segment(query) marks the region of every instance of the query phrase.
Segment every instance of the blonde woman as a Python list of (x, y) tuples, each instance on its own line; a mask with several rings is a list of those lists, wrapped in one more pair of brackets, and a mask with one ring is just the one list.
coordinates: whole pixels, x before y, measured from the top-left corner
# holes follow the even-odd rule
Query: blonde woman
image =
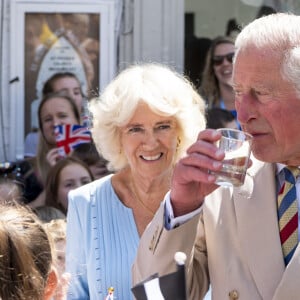
[(68, 299), (105, 299), (108, 288), (113, 287), (116, 299), (132, 300), (131, 287), (131, 265), (135, 256), (140, 237), (151, 220), (169, 188), (174, 164), (184, 155), (187, 148), (196, 137), (199, 131), (205, 128), (204, 101), (184, 77), (165, 66), (153, 64), (132, 66), (120, 73), (107, 87), (99, 98), (92, 101), (91, 110), (93, 117), (92, 136), (98, 151), (108, 162), (108, 168), (114, 173), (70, 192), (67, 221), (67, 271), (71, 273), (71, 280)]

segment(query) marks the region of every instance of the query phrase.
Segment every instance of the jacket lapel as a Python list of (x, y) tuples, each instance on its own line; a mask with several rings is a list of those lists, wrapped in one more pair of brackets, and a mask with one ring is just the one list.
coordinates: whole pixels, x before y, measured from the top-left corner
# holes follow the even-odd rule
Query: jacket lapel
[(234, 202), (236, 209), (238, 232), (241, 243), (250, 271), (263, 299), (272, 299), (274, 291), (281, 280), (285, 269), (281, 247), (278, 227), (276, 201), (276, 186), (274, 165), (266, 164), (254, 160), (254, 164), (248, 171), (244, 185), (239, 188), (235, 188), (233, 192)]
[(278, 286), (275, 294), (273, 300), (290, 299), (298, 299), (300, 294), (299, 274), (300, 266), (300, 248), (298, 243), (298, 246), (290, 262), (287, 266), (284, 273), (283, 277)]

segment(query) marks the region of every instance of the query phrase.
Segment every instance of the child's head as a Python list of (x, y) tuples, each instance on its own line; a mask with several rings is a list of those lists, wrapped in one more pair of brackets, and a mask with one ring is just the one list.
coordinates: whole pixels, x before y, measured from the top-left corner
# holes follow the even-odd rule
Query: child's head
[(59, 160), (50, 170), (46, 182), (46, 206), (52, 206), (61, 210), (65, 214), (67, 213), (68, 203), (68, 192), (72, 190), (90, 182), (94, 180), (93, 175), (87, 165), (82, 161), (74, 157), (69, 156)]
[(42, 91), (43, 95), (44, 96), (50, 93), (59, 92), (65, 92), (71, 97), (72, 97), (76, 105), (79, 112), (83, 111), (82, 110), (84, 94), (83, 93), (80, 81), (79, 80), (76, 76), (75, 74), (68, 72), (63, 72), (61, 73), (56, 73), (49, 78), (45, 83)]
[(43, 226), (34, 213), (27, 208), (16, 204), (17, 205), (0, 205), (0, 294), (0, 299), (49, 299), (57, 285), (57, 277), (56, 273), (52, 267), (52, 245), (47, 233)]
[(217, 129), (220, 128), (227, 128), (238, 129), (236, 121), (234, 115), (229, 111), (224, 109), (218, 108), (211, 108), (206, 111), (207, 124), (207, 128)]
[(5, 177), (1, 177), (0, 180), (0, 204), (8, 204), (16, 202), (21, 203), (22, 201), (22, 190), (21, 185), (14, 180), (10, 178)]
[(65, 259), (66, 237), (66, 219), (56, 219), (44, 224), (44, 226), (49, 236), (52, 240), (54, 247), (54, 263), (57, 269), (59, 277), (60, 276), (65, 272)]
[(34, 208), (34, 211), (41, 221), (45, 223), (49, 222), (53, 220), (60, 219), (65, 219), (66, 216), (65, 215), (62, 211), (54, 207), (50, 206), (41, 206)]
[(91, 143), (84, 143), (77, 146), (73, 151), (71, 155), (71, 156), (76, 157), (83, 161), (89, 168), (93, 174), (94, 175), (94, 179), (98, 179), (107, 175), (111, 173), (107, 168), (107, 161), (100, 155), (99, 154), (96, 148), (94, 143), (93, 142)]

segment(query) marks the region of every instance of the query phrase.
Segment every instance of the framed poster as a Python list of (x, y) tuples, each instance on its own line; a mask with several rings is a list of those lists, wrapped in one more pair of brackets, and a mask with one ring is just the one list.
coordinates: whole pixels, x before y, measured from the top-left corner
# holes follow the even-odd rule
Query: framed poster
[(16, 157), (22, 156), (24, 139), (27, 134), (38, 126), (37, 115), (38, 106), (42, 96), (43, 85), (54, 73), (72, 72), (79, 80), (84, 94), (88, 99), (97, 95), (115, 75), (116, 61), (114, 19), (114, 1), (108, 0), (104, 1), (90, 0), (81, 1), (35, 0), (11, 0), (11, 78), (16, 79), (11, 81), (12, 123), (18, 121), (17, 135), (14, 142), (17, 150)]

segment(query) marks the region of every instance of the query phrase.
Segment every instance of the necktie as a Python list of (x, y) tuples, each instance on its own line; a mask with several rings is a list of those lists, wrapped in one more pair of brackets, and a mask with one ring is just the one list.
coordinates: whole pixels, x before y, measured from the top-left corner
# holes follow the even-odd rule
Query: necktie
[(296, 177), (300, 172), (299, 168), (295, 167), (287, 167), (283, 169), (285, 177), (285, 181), (280, 190), (278, 196), (278, 214), (279, 222), (280, 236), (284, 258), (285, 264), (286, 265), (288, 264), (298, 244), (298, 206), (297, 202), (295, 182), (296, 182)]

